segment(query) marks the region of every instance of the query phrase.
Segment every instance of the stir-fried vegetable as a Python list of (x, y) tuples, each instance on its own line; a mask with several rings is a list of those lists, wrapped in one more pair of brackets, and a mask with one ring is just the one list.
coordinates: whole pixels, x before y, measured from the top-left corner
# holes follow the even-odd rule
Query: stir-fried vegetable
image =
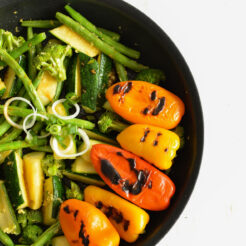
[[(155, 84), (165, 81), (165, 76), (162, 70), (149, 68), (139, 63), (140, 52), (119, 42), (120, 34), (96, 26), (67, 4), (65, 8), (72, 18), (59, 12), (54, 15), (59, 20), (29, 20), (21, 21), (22, 27), (27, 27), (27, 42), (22, 36), (18, 37), (0, 28), (0, 98), (3, 99), (0, 104), (0, 199), (0, 242), (7, 246), (22, 245), (42, 246), (47, 245), (59, 246), (78, 245), (118, 246), (121, 238), (127, 242), (135, 242), (141, 234), (147, 230), (146, 226), (151, 218), (144, 209), (156, 211), (167, 209), (175, 190), (175, 185), (167, 175), (155, 168), (152, 164), (163, 170), (169, 169), (180, 146), (180, 138), (183, 146), (184, 132), (182, 127), (178, 126), (184, 113), (184, 105), (180, 98)], [(57, 39), (49, 39), (43, 44), (47, 37), (45, 32), (36, 34), (34, 28), (44, 28)], [(106, 190), (111, 189), (118, 195)], [(136, 81), (128, 81), (135, 77)]]

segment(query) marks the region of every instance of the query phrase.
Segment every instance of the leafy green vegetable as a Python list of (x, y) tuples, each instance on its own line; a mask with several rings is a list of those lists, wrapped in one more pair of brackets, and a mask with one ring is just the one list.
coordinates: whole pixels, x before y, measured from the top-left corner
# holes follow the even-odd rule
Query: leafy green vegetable
[(69, 45), (65, 46), (60, 44), (59, 41), (55, 40), (50, 40), (41, 52), (35, 57), (34, 62), (35, 65), (38, 70), (43, 70), (47, 71), (60, 82), (66, 80), (66, 68), (64, 62), (65, 59), (68, 55), (68, 57), (72, 56), (72, 50), (70, 46)]
[(162, 70), (156, 69), (147, 69), (140, 71), (137, 75), (135, 79), (135, 80), (144, 81), (151, 83), (156, 84), (158, 85), (160, 82), (165, 80), (165, 75)]
[(46, 176), (50, 176), (48, 177), (55, 176), (62, 177), (62, 172), (65, 168), (65, 164), (63, 160), (60, 160), (54, 159), (53, 155), (46, 155), (46, 156), (42, 161), (42, 168)]

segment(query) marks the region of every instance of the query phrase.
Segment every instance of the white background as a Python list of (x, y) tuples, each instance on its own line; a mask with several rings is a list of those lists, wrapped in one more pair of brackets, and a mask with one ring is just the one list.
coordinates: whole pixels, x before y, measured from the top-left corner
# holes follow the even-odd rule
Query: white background
[(246, 0), (125, 0), (145, 13), (157, 23), (165, 31), (178, 47), (186, 60), (192, 72), (198, 88), (202, 102), (205, 122), (205, 146), (202, 164), (198, 180), (191, 198), (180, 218), (158, 246), (179, 246), (183, 245), (196, 246), (232, 246), (246, 246), (246, 162), (245, 158), (246, 148), (246, 67)]

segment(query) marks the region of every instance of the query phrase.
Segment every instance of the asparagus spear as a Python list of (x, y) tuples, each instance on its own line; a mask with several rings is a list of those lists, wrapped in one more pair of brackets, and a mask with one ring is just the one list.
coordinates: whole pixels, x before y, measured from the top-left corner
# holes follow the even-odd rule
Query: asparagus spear
[(26, 20), (21, 22), (21, 26), (25, 27), (42, 28), (54, 28), (59, 26), (60, 24), (60, 22), (56, 20)]
[(99, 29), (97, 30), (104, 34), (112, 38), (113, 40), (118, 41), (119, 41), (120, 37), (120, 35), (119, 34), (103, 28), (98, 27), (97, 29)]
[(30, 98), (35, 107), (41, 112), (45, 112), (45, 109), (31, 81), (25, 72), (19, 65), (15, 60), (15, 59), (8, 54), (5, 50), (0, 48), (0, 58), (14, 70), (17, 76), (21, 79)]
[[(47, 117), (48, 117), (48, 122), (56, 123), (60, 123), (66, 125), (70, 124), (78, 127), (83, 128), (90, 130), (94, 128), (95, 126), (95, 124), (89, 121), (75, 118), (71, 119), (64, 120), (55, 116), (55, 115), (44, 112), (41, 112), (41, 114)], [(14, 106), (9, 106), (8, 109), (8, 114), (18, 116), (23, 118), (34, 112), (30, 109), (27, 109)], [(4, 106), (2, 105), (0, 105), (0, 114), (3, 114), (3, 110)], [(44, 119), (38, 116), (37, 115), (37, 120), (42, 121)]]
[[(40, 43), (46, 39), (46, 35), (45, 33), (41, 33), (36, 35), (31, 39), (29, 40), (24, 43), (19, 47), (15, 49), (11, 52), (9, 54), (15, 59), (17, 58), (24, 53), (30, 49), (31, 47), (36, 45)], [(3, 61), (0, 61), (0, 67), (2, 67), (6, 65), (7, 64)]]
[[(35, 77), (36, 73), (36, 69), (33, 63), (33, 59), (34, 59), (36, 52), (36, 50), (35, 46), (32, 46), (28, 51), (28, 75), (32, 81)], [(33, 31), (32, 27), (28, 27), (27, 30), (27, 40), (28, 40), (32, 39), (34, 35), (33, 36)]]
[(1, 241), (4, 245), (9, 246), (14, 246), (14, 244), (10, 237), (6, 234), (0, 229), (0, 243)]
[(99, 38), (93, 33), (92, 33), (82, 26), (80, 24), (69, 17), (59, 12), (56, 13), (56, 18), (62, 23), (66, 25), (84, 38), (89, 42), (90, 42), (96, 47), (111, 58), (122, 64), (127, 67), (130, 68), (135, 71), (139, 71), (145, 69), (149, 68), (145, 66), (136, 62), (136, 61), (130, 59), (117, 51), (111, 46), (103, 41)]
[(47, 139), (38, 139), (38, 140), (34, 142), (30, 142), (29, 144), (29, 142), (18, 140), (20, 141), (15, 141), (4, 143), (0, 145), (0, 152), (10, 150), (14, 150), (24, 148), (28, 148), (34, 146), (39, 146), (39, 145), (41, 146), (47, 144)]
[(61, 229), (59, 221), (57, 222), (51, 226), (38, 238), (36, 242), (31, 245), (33, 246), (41, 246), (46, 245), (46, 243), (50, 241), (60, 230)]
[(95, 34), (99, 37), (106, 43), (110, 45), (116, 49), (114, 50), (116, 50), (132, 58), (137, 59), (140, 57), (140, 52), (137, 51), (127, 47), (120, 43), (119, 43), (111, 38), (110, 36), (106, 35), (99, 30), (98, 31), (97, 27), (90, 22), (84, 17), (79, 13), (72, 8), (71, 6), (67, 5), (65, 7), (66, 11), (70, 14), (70, 16), (91, 32)]
[(127, 81), (128, 79), (127, 72), (122, 64), (121, 64), (117, 62), (115, 62), (115, 65), (116, 71), (118, 75), (119, 80), (122, 81)]

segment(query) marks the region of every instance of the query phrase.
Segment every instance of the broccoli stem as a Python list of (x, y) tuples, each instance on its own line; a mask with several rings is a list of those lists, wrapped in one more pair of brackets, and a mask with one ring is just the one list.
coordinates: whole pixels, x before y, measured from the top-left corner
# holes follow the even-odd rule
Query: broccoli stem
[[(41, 33), (36, 35), (31, 39), (29, 40), (24, 43), (19, 47), (15, 49), (11, 52), (9, 54), (15, 59), (17, 58), (24, 53), (30, 49), (31, 47), (36, 45), (40, 43), (46, 39), (46, 35), (45, 33)], [(6, 66), (6, 63), (4, 61), (0, 61), (0, 67)]]
[(120, 37), (120, 35), (119, 34), (103, 28), (98, 27), (97, 30), (106, 35), (112, 38), (113, 40), (118, 41), (119, 41)]
[[(12, 132), (0, 140), (0, 144), (2, 142), (11, 141), (18, 137), (21, 133), (22, 131), (21, 129), (13, 128)], [(0, 136), (3, 136), (11, 127), (11, 125), (6, 121), (0, 125)], [(37, 88), (42, 78), (43, 72), (40, 71), (37, 76), (33, 83), (34, 88)], [(25, 102), (21, 102), (15, 101), (11, 104), (14, 106), (18, 106), (17, 105), (22, 108), (26, 108), (28, 106)], [(18, 96), (22, 97), (24, 94), (24, 98), (29, 99), (28, 94), (24, 92), (26, 92), (25, 87), (23, 87), (18, 94)], [(15, 117), (12, 118), (13, 121), (15, 121), (19, 118), (15, 116)], [(19, 102), (19, 106), (18, 104)]]
[[(43, 115), (47, 117), (48, 117), (48, 122), (52, 122), (53, 123), (57, 122), (61, 123), (65, 125), (71, 124), (81, 128), (89, 129), (90, 130), (94, 128), (95, 126), (95, 124), (89, 121), (84, 120), (75, 118), (71, 119), (64, 120), (57, 117), (55, 115), (44, 112), (42, 112)], [(9, 106), (8, 109), (8, 114), (18, 116), (23, 118), (34, 112), (30, 109), (27, 109), (21, 108), (14, 106)], [(0, 105), (0, 114), (3, 114), (3, 110), (4, 106), (2, 105)], [(36, 120), (43, 121), (43, 120), (44, 119), (38, 116)]]
[(123, 54), (135, 59), (138, 59), (140, 56), (140, 52), (127, 47), (124, 45), (114, 40), (109, 36), (104, 34), (104, 33), (97, 29), (98, 28), (94, 25), (79, 13), (72, 8), (71, 6), (67, 5), (65, 7), (66, 11), (70, 14), (70, 16), (78, 22), (85, 28), (91, 32), (95, 34), (100, 38), (106, 43), (110, 45), (116, 50), (122, 53)]
[(107, 110), (107, 111), (114, 112), (114, 111), (111, 106), (109, 102), (110, 101), (106, 101), (103, 106), (103, 108)]
[(0, 48), (0, 55), (1, 59), (5, 61), (15, 72), (17, 76), (21, 79), (30, 98), (36, 108), (41, 112), (45, 112), (45, 109), (31, 81), (21, 66), (16, 62), (14, 58), (9, 55), (5, 50)]
[(112, 130), (119, 132), (123, 131), (123, 130), (129, 126), (129, 125), (118, 121), (114, 121), (113, 119), (112, 124), (110, 127)]
[(21, 26), (25, 27), (42, 28), (53, 28), (57, 27), (62, 24), (59, 21), (55, 20), (26, 20), (21, 22)]
[[(34, 65), (33, 60), (35, 56), (36, 52), (36, 50), (35, 46), (32, 46), (28, 51), (28, 75), (32, 81), (35, 77), (36, 73), (36, 69)], [(32, 27), (28, 27), (27, 30), (27, 40), (29, 40), (33, 38), (33, 36), (34, 36)]]
[(6, 234), (0, 229), (0, 243), (1, 241), (4, 245), (9, 246), (14, 246), (14, 244), (10, 237)]
[(46, 244), (48, 242), (59, 232), (61, 228), (60, 226), (60, 222), (59, 221), (57, 222), (51, 226), (38, 238), (36, 242), (31, 245), (33, 246), (42, 246)]
[(10, 150), (14, 150), (24, 148), (28, 148), (34, 146), (39, 146), (47, 144), (47, 139), (38, 139), (37, 141), (28, 143), (29, 142), (18, 140), (20, 141), (16, 141), (4, 143), (0, 145), (0, 152)]
[(117, 62), (115, 62), (115, 65), (116, 71), (118, 75), (119, 81), (127, 81), (128, 79), (127, 72), (123, 65)]
[(89, 31), (77, 22), (75, 21), (71, 18), (59, 12), (56, 13), (56, 18), (62, 23), (68, 26), (69, 27), (84, 38), (89, 42), (91, 43), (100, 50), (111, 58), (122, 64), (127, 67), (135, 71), (140, 71), (144, 69), (147, 69), (148, 67), (138, 63), (135, 61), (130, 59), (119, 52), (113, 47), (103, 41), (99, 38), (93, 33)]

